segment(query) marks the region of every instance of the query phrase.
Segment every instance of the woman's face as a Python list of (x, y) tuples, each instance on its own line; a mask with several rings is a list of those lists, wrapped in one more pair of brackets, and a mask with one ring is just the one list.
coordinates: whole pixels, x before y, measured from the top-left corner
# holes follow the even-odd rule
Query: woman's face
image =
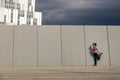
[(94, 45), (93, 43), (93, 47), (97, 47)]

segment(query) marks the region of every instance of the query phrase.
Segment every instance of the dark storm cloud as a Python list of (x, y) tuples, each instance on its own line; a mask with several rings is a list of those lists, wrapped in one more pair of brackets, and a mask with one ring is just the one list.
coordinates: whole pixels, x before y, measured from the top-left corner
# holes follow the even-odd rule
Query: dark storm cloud
[(72, 24), (71, 25), (90, 24), (98, 24), (105, 25), (116, 24), (116, 25), (120, 24), (120, 0), (36, 0), (36, 11), (40, 11), (43, 12), (43, 24), (50, 25), (48, 24), (55, 25), (60, 24), (68, 25)]

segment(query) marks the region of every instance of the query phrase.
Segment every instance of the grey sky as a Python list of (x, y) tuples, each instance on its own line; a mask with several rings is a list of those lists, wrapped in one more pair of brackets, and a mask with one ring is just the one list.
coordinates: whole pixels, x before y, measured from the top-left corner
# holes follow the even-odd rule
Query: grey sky
[(57, 24), (66, 25), (82, 25), (86, 24), (86, 25), (90, 24), (92, 25), (96, 24), (101, 25), (119, 25), (120, 23), (120, 0), (36, 0), (36, 11), (40, 11), (43, 12), (43, 24), (46, 25), (59, 25)]

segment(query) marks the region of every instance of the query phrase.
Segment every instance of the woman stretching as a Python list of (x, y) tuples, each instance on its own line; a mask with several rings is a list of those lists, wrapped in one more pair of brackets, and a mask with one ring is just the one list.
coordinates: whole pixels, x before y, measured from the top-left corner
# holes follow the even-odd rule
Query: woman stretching
[[(92, 52), (93, 50), (94, 61), (94, 65), (92, 66), (97, 66), (97, 60), (100, 60), (101, 54), (102, 54), (104, 53), (100, 53), (96, 46), (98, 45), (95, 43), (92, 44), (93, 47)], [(99, 54), (98, 55), (98, 53), (99, 53)]]

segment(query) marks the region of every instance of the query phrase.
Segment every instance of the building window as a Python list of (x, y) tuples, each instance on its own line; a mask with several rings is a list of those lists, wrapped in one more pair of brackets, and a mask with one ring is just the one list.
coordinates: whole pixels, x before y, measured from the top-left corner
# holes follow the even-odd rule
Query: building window
[(18, 19), (18, 25), (20, 25), (20, 21)]
[(20, 15), (18, 13), (18, 25), (20, 25)]
[(31, 11), (33, 11), (33, 6), (31, 6)]
[(28, 0), (28, 11), (30, 11), (30, 7), (32, 3), (32, 1), (30, 0)]
[(13, 3), (13, 0), (9, 0), (9, 2)]
[(27, 24), (30, 25), (31, 23), (31, 18), (27, 18)]
[(9, 0), (5, 0), (5, 2), (9, 2)]
[(15, 9), (15, 3), (12, 3), (11, 5), (11, 9)]
[(31, 0), (28, 0), (28, 5), (31, 5), (32, 1), (31, 3)]
[(13, 3), (13, 0), (5, 0), (5, 2), (8, 2)]
[(11, 2), (5, 1), (5, 8), (11, 9), (15, 9), (15, 3)]
[(24, 17), (24, 10), (22, 10), (18, 12), (18, 14), (20, 17)]
[(27, 18), (33, 18), (33, 12), (27, 12)]
[(4, 15), (4, 23), (6, 23), (6, 15)]
[(17, 3), (17, 9), (20, 10), (20, 4)]
[(33, 25), (37, 25), (37, 19), (34, 18), (33, 21)]
[(13, 10), (11, 10), (11, 23), (13, 23)]
[(30, 25), (32, 23), (29, 21), (27, 21), (27, 24)]

